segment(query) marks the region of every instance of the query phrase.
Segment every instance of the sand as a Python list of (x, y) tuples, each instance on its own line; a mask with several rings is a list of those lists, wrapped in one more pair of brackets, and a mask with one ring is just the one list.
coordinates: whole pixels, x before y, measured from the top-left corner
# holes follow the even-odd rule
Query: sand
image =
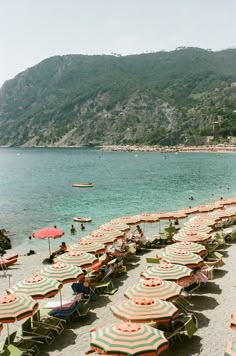
[[(177, 343), (170, 349), (163, 353), (164, 356), (185, 356), (190, 355), (213, 356), (220, 356), (224, 354), (228, 340), (236, 339), (236, 333), (229, 328), (231, 312), (236, 311), (236, 290), (235, 286), (236, 282), (236, 266), (235, 262), (236, 250), (236, 244), (228, 245), (222, 252), (225, 257), (225, 265), (216, 271), (214, 280), (208, 282), (206, 286), (202, 286), (191, 298), (192, 308), (198, 319), (199, 323), (199, 331), (189, 340), (187, 339), (183, 342)], [(112, 296), (99, 296), (96, 301), (90, 303), (91, 307), (90, 311), (86, 318), (68, 324), (63, 334), (57, 337), (56, 341), (50, 346), (45, 345), (40, 355), (45, 356), (71, 355), (83, 356), (89, 348), (89, 330), (103, 324), (118, 320), (112, 314), (109, 307), (114, 303), (119, 301), (126, 300), (123, 294), (126, 289), (131, 285), (137, 283), (140, 279), (140, 273), (145, 267), (145, 261), (146, 257), (155, 256), (155, 250), (150, 250), (131, 258), (128, 263), (128, 273), (118, 278), (114, 279), (114, 284), (118, 287), (118, 291)], [(31, 276), (36, 271), (43, 267), (42, 261), (48, 254), (44, 251), (37, 251), (37, 255), (27, 256), (20, 256), (17, 264), (9, 268), (8, 273), (12, 275), (10, 279), (11, 286), (24, 278)], [(73, 298), (70, 285), (66, 285), (63, 289), (63, 299), (70, 300)], [(0, 295), (4, 294), (5, 290), (8, 286), (9, 278), (2, 278), (0, 280)], [(20, 323), (10, 324), (10, 331), (13, 332)], [(6, 336), (6, 327), (4, 327), (0, 339), (2, 342)], [(49, 300), (45, 300), (40, 303), (44, 304)], [(1, 277), (3, 276), (3, 272), (0, 272)]]

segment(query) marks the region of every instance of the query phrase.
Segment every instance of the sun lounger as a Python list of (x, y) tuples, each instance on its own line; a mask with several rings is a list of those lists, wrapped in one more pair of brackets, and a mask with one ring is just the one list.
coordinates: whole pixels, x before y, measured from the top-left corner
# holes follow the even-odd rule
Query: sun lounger
[(81, 301), (72, 303), (68, 308), (56, 308), (48, 311), (48, 314), (55, 317), (69, 321), (77, 318), (82, 317), (87, 315), (89, 311), (89, 307), (83, 303), (82, 299)]
[(114, 286), (111, 280), (107, 281), (105, 281), (95, 282), (93, 285), (94, 290), (96, 294), (114, 294), (118, 289), (114, 287)]
[(64, 325), (63, 325), (66, 321), (63, 319), (58, 318), (51, 316), (47, 314), (41, 313), (41, 310), (38, 310), (32, 317), (32, 323), (33, 327), (37, 327), (38, 325), (42, 325), (46, 328), (50, 329), (54, 331), (58, 334), (61, 334), (64, 330)]
[(49, 345), (55, 340), (55, 337), (53, 333), (53, 329), (51, 327), (51, 329), (42, 325), (42, 324), (37, 323), (37, 325), (34, 324), (31, 320), (31, 318), (27, 318), (29, 319), (26, 319), (21, 328), (23, 338), (24, 337), (31, 337), (32, 339), (41, 340)]
[(2, 356), (9, 356), (7, 355), (12, 356), (22, 356), (26, 353), (15, 346), (11, 344), (4, 350), (4, 352), (0, 354)]
[(152, 263), (153, 264), (160, 263), (160, 259), (156, 257), (147, 257), (146, 259), (146, 263)]
[[(37, 345), (39, 344), (43, 344), (43, 342), (34, 340), (29, 336), (25, 337), (22, 336), (22, 331), (21, 329), (14, 332), (7, 337), (3, 346), (4, 351), (8, 349), (9, 352), (9, 347), (10, 347), (10, 351), (11, 353), (14, 348), (16, 349), (16, 348), (21, 351), (25, 355), (31, 356), (36, 355), (36, 356), (40, 354), (40, 353), (39, 349)], [(13, 345), (14, 347), (10, 346), (10, 345)], [(0, 355), (2, 355), (1, 352)]]
[(192, 313), (187, 313), (183, 314), (179, 314), (175, 319), (173, 322), (173, 331), (169, 331), (165, 333), (165, 335), (170, 345), (177, 339), (181, 341), (183, 340), (184, 336), (186, 336), (190, 338), (195, 334), (198, 329), (198, 322), (196, 316)]

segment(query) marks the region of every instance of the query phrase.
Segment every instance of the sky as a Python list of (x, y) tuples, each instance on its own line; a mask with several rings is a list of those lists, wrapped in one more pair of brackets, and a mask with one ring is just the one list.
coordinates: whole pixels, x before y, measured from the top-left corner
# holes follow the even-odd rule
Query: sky
[(19, 73), (51, 56), (69, 54), (105, 54), (118, 53), (122, 55), (134, 54), (164, 50), (169, 51), (181, 46), (194, 47), (217, 50), (236, 47), (236, 0), (0, 0), (0, 86), (7, 80), (12, 78)]

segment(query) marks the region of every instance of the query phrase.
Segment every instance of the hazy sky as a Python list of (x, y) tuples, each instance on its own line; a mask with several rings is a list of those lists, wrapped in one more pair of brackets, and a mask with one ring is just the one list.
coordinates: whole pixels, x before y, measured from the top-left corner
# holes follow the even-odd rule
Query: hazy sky
[(192, 46), (217, 50), (228, 48), (236, 45), (236, 0), (0, 0), (0, 87), (5, 80), (10, 79), (20, 72), (51, 56), (63, 54), (102, 54), (119, 53), (123, 55), (148, 51), (171, 50), (181, 46)]

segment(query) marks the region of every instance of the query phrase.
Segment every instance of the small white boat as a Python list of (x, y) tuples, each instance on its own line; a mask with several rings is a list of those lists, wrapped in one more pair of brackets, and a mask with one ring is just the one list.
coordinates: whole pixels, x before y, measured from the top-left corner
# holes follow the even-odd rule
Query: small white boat
[(93, 184), (89, 182), (85, 182), (87, 183), (76, 183), (72, 184), (72, 187), (76, 187), (83, 188), (93, 187)]
[(91, 222), (92, 220), (92, 218), (77, 217), (74, 217), (73, 220), (77, 222)]

